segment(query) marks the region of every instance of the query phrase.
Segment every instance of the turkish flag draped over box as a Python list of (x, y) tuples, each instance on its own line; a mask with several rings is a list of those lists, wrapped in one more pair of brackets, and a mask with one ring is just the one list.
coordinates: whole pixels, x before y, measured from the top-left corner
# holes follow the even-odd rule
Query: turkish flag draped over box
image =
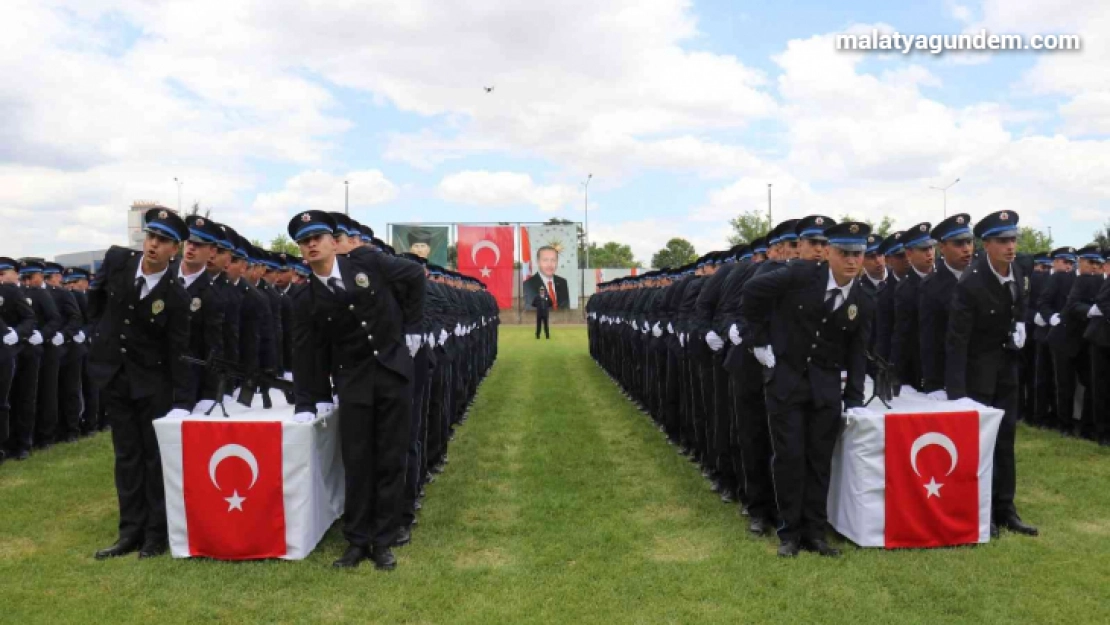
[(185, 511), (190, 555), (229, 559), (283, 557), (287, 552), (283, 485), (282, 426), (280, 422), (190, 422), (181, 424), (181, 441)]
[(980, 541), (981, 524), (990, 520), (981, 518), (984, 509), (989, 513), (989, 488), (981, 488), (980, 419), (977, 411), (887, 414), (885, 428), (885, 474), (886, 478), (885, 531), (885, 546), (889, 548), (912, 547), (920, 548), (975, 543)]
[(457, 261), (459, 272), (477, 279), (484, 283), (489, 291), (495, 298), (500, 309), (510, 308), (512, 304), (513, 280), (513, 267), (515, 251), (514, 240), (514, 228), (510, 226), (458, 226)]

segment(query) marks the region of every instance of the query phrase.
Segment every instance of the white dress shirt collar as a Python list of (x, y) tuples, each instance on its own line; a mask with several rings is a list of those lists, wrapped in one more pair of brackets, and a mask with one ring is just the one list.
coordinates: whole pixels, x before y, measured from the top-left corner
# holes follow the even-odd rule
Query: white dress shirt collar
[(834, 295), (839, 299), (834, 306), (834, 310), (838, 309), (847, 299), (851, 289), (855, 281), (851, 279), (846, 285), (842, 286), (838, 285), (831, 269), (830, 268), (828, 281), (826, 289), (826, 294), (835, 289), (840, 291)]
[(955, 269), (945, 261), (944, 262), (945, 267), (955, 276), (957, 280), (961, 279), (962, 275), (963, 275), (964, 271), (960, 271)]
[(329, 275), (325, 276), (313, 272), (313, 275), (325, 286), (330, 289), (331, 288), (328, 284), (331, 278), (336, 278), (342, 288), (346, 289), (346, 285), (344, 285), (340, 270), (338, 256), (333, 260), (332, 269)]
[(189, 288), (201, 274), (205, 272), (203, 268), (199, 271), (191, 275), (184, 274), (184, 264), (179, 265), (178, 277), (182, 282), (185, 289)]
[(135, 278), (143, 278), (144, 282), (141, 288), (140, 295), (140, 299), (144, 298), (156, 287), (168, 270), (168, 266), (158, 273), (148, 275), (143, 273), (143, 264), (141, 259), (137, 266)]
[(1010, 282), (1014, 282), (1015, 281), (1013, 268), (1011, 263), (1010, 268), (1009, 275), (1004, 277), (999, 274), (994, 268), (992, 263), (988, 259), (987, 263), (991, 271), (996, 277), (1000, 283), (1004, 285)]

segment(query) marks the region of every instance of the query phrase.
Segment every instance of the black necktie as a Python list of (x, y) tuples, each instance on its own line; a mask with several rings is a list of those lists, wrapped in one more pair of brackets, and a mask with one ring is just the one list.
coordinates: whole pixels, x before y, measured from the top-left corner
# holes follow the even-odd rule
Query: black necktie
[(142, 287), (145, 282), (145, 278), (140, 276), (135, 281), (135, 293), (136, 299), (141, 299), (142, 295)]
[(827, 291), (825, 302), (825, 309), (826, 317), (832, 314), (836, 309), (837, 296), (840, 289), (836, 288), (832, 288)]

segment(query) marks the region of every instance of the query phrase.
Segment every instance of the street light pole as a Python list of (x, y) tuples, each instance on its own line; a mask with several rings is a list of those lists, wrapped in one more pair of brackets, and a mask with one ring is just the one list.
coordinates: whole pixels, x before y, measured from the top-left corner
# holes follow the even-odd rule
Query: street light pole
[(768, 191), (768, 214), (769, 228), (773, 226), (772, 209), (772, 183), (767, 183)]
[(178, 191), (178, 197), (177, 208), (179, 215), (181, 212), (181, 190), (183, 182), (175, 176), (174, 180), (177, 185)]
[(344, 182), (345, 188), (345, 214), (349, 215), (349, 181), (345, 180)]
[(585, 242), (586, 262), (585, 267), (588, 272), (590, 267), (589, 258), (589, 254), (590, 250), (589, 246), (588, 227), (588, 187), (589, 183), (592, 178), (592, 173), (589, 173), (587, 179), (584, 184), (584, 199), (585, 227), (584, 231), (585, 237)]
[(958, 178), (948, 185), (944, 187), (940, 187), (930, 186), (931, 189), (938, 190), (942, 191), (943, 199), (943, 210), (944, 218), (947, 218), (946, 199), (946, 191), (957, 183), (960, 182), (960, 178)]

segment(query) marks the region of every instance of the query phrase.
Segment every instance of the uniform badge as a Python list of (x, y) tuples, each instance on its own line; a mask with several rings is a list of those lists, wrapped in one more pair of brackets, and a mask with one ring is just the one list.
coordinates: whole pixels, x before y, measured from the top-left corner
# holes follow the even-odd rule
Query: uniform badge
[(855, 234), (859, 232), (859, 226), (854, 224), (852, 225), (851, 225), (849, 229), (850, 233)]
[(205, 221), (201, 218), (197, 218), (195, 222), (195, 225), (199, 227), (204, 225)]
[(159, 299), (154, 301), (152, 305), (152, 314), (157, 315), (161, 313), (164, 309), (165, 305), (164, 306), (164, 301)]
[(0, 297), (0, 306), (3, 306), (4, 300), (4, 299), (1, 295)]
[(963, 225), (965, 221), (965, 220), (962, 216), (958, 216), (956, 220), (957, 224)]
[(168, 212), (163, 210), (158, 213), (158, 218), (163, 220), (168, 218)]
[(857, 305), (853, 304), (848, 307), (847, 312), (849, 320), (854, 320), (858, 314), (858, 310)]
[(927, 230), (927, 226), (923, 224), (922, 224), (919, 229), (921, 232), (925, 232)]
[(1009, 217), (1008, 213), (1004, 212), (1002, 212), (999, 217), (1001, 221), (1002, 220), (1005, 221), (1009, 219)]
[(824, 221), (822, 217), (817, 217), (815, 220), (815, 224), (818, 225), (823, 225)]
[(202, 304), (202, 300), (198, 297), (192, 299), (190, 306), (190, 310), (193, 312), (197, 312), (201, 308)]
[(33, 303), (31, 298), (26, 298), (26, 301), (29, 306), (33, 306)]
[(368, 276), (364, 273), (359, 272), (355, 277), (355, 281), (357, 286), (361, 288), (367, 288), (369, 285), (369, 281)]
[(311, 221), (311, 216), (307, 213), (303, 213), (300, 218), (303, 222), (307, 222)]

